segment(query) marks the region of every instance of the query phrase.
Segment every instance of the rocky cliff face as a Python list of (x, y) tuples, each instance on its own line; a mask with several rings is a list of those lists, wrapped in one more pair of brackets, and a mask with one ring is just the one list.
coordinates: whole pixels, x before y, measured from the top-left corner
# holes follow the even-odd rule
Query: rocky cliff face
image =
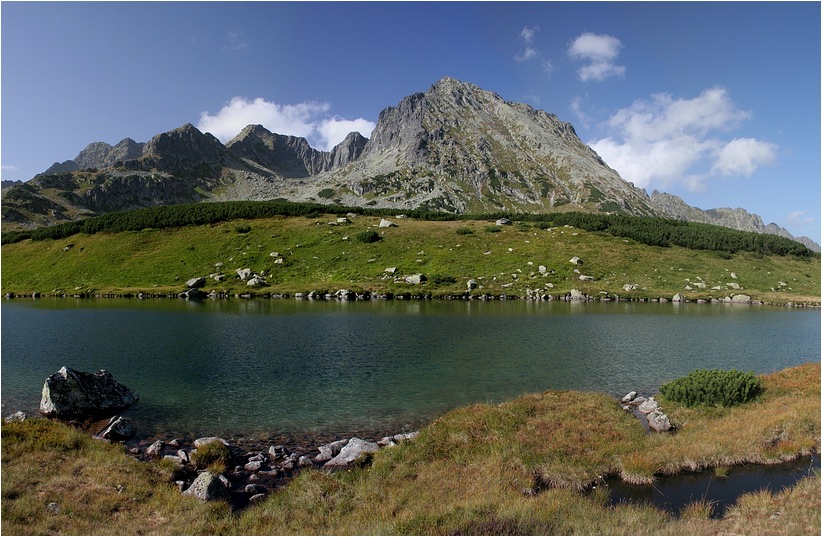
[[(3, 223), (27, 228), (106, 212), (154, 205), (211, 200), (232, 200), (285, 198), (298, 201), (332, 201), (354, 206), (417, 208), (455, 212), (547, 212), (571, 210), (671, 217), (790, 237), (789, 233), (774, 224), (764, 225), (759, 217), (740, 209), (703, 210), (688, 206), (681, 198), (656, 192), (651, 197), (624, 180), (578, 137), (571, 124), (524, 104), (506, 101), (496, 94), (446, 76), (424, 92), (412, 94), (382, 111), (370, 140), (354, 132), (330, 151), (315, 151), (304, 138), (273, 133), (259, 125), (250, 125), (225, 145), (190, 124), (158, 135), (143, 145), (127, 138), (114, 146), (99, 142), (91, 144), (74, 159), (56, 164), (29, 182), (3, 191)], [(799, 239), (818, 250), (819, 246), (807, 239)]]
[(44, 174), (51, 174), (69, 172), (92, 168), (105, 168), (113, 166), (119, 162), (139, 158), (142, 154), (145, 144), (136, 142), (129, 138), (125, 138), (116, 145), (112, 146), (104, 142), (95, 142), (90, 144), (73, 159), (59, 163), (54, 163)]
[[(614, 211), (637, 215), (654, 214), (644, 193), (623, 180), (591, 149), (580, 141), (571, 125), (554, 116), (525, 105), (506, 101), (496, 94), (451, 78), (444, 78), (425, 92), (406, 97), (397, 106), (385, 109), (360, 157), (351, 164), (316, 178), (317, 191), (334, 187), (334, 195), (346, 203), (365, 198), (370, 205), (409, 208), (420, 206), (453, 212), (497, 210), (539, 212), (558, 210)], [(312, 192), (291, 193), (300, 199), (309, 199)]]
[(252, 167), (260, 165), (273, 174), (286, 178), (304, 178), (341, 167), (357, 159), (368, 141), (358, 133), (351, 133), (339, 144), (328, 153), (312, 149), (305, 138), (272, 133), (260, 125), (250, 125), (245, 128), (233, 139), (226, 144), (229, 151)]

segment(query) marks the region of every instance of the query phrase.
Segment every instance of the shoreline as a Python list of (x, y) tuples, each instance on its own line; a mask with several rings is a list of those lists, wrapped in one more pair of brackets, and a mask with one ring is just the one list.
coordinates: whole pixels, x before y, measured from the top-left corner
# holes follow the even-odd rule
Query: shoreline
[[(688, 298), (679, 294), (672, 297), (630, 297), (615, 295), (590, 296), (575, 289), (563, 294), (555, 293), (538, 294), (529, 292), (524, 296), (512, 294), (472, 294), (468, 292), (451, 294), (374, 292), (355, 292), (344, 289), (335, 292), (323, 291), (295, 292), (248, 292), (238, 293), (226, 291), (211, 291), (207, 293), (196, 289), (180, 292), (144, 292), (140, 291), (116, 293), (99, 293), (83, 292), (75, 293), (7, 292), (2, 295), (6, 300), (51, 298), (64, 299), (68, 298), (81, 299), (180, 299), (189, 301), (220, 300), (240, 299), (245, 300), (266, 300), (289, 299), (315, 301), (334, 301), (343, 302), (352, 301), (367, 302), (381, 300), (408, 300), (491, 301), (522, 300), (532, 302), (586, 302), (685, 303), (721, 305), (738, 305), (794, 307), (815, 309), (822, 308), (822, 299), (815, 301), (805, 298), (794, 301), (766, 301), (755, 299), (748, 294), (736, 293), (720, 298), (713, 297), (703, 298)], [(734, 300), (734, 296), (745, 297), (741, 300)]]

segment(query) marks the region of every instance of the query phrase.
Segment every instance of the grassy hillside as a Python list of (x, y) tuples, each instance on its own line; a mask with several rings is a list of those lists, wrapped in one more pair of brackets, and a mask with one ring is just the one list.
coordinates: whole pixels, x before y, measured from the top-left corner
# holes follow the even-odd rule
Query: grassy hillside
[[(245, 268), (264, 274), (269, 286), (253, 290), (258, 293), (283, 293), (346, 290), (441, 295), (465, 293), (469, 278), (480, 284), (471, 294), (525, 295), (527, 289), (542, 289), (544, 293), (567, 294), (573, 287), (593, 296), (606, 293), (626, 297), (670, 297), (680, 292), (690, 299), (718, 297), (742, 292), (764, 302), (820, 302), (820, 257), (765, 255), (760, 253), (695, 250), (674, 246), (650, 246), (633, 240), (571, 227), (549, 227), (543, 222), (519, 222), (512, 226), (496, 226), (489, 220), (437, 221), (392, 218), (399, 227), (380, 229), (378, 216), (355, 216), (347, 223), (335, 226), (337, 215), (314, 215), (233, 220), (201, 225), (111, 233), (77, 234), (66, 238), (22, 241), (2, 245), (2, 293), (68, 293), (181, 292), (187, 279), (222, 272), (228, 278), (219, 284), (210, 278), (205, 290), (240, 292), (250, 290), (236, 275), (236, 269)], [(429, 280), (421, 285), (394, 282), (394, 277), (423, 273)], [(362, 242), (357, 236), (369, 230), (379, 233), (378, 242)], [(575, 269), (596, 280), (581, 282)], [(568, 262), (574, 255), (583, 259), (579, 267)], [(636, 290), (624, 291), (625, 284), (636, 284)], [(385, 273), (387, 267), (398, 268), (393, 276)], [(540, 273), (540, 264), (547, 268), (547, 274)]]
[(820, 503), (818, 474), (774, 495), (766, 491), (746, 494), (719, 519), (708, 519), (712, 506), (698, 498), (678, 517), (653, 507), (630, 503), (611, 506), (602, 488), (580, 493), (579, 489), (608, 473), (636, 482), (688, 469), (715, 467), (717, 479), (722, 479), (722, 465), (747, 462), (773, 462), (818, 451), (820, 428), (820, 366), (816, 362), (764, 376), (764, 393), (756, 401), (732, 408), (683, 408), (663, 398), (660, 402), (678, 428), (677, 434), (647, 434), (638, 420), (621, 410), (617, 401), (601, 394), (551, 391), (527, 395), (500, 405), (474, 405), (452, 411), (421, 430), (417, 439), (376, 453), (371, 462), (349, 471), (333, 473), (309, 470), (259, 504), (233, 514), (225, 503), (202, 504), (175, 491), (167, 465), (135, 462), (120, 446), (104, 444), (56, 422), (36, 420), (2, 425), (2, 527), (5, 534), (218, 534), (387, 535), (391, 534), (684, 535), (748, 534), (755, 535), (820, 535)]

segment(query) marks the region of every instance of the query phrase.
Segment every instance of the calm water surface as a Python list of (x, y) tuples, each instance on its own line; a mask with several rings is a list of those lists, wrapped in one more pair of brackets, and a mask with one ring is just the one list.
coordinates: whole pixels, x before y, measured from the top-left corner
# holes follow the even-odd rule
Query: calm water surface
[(433, 301), (314, 302), (290, 299), (205, 301), (114, 299), (88, 300), (82, 299), (3, 300), (2, 305), (2, 414), (19, 409), (36, 412), (44, 379), (64, 365), (89, 372), (104, 368), (140, 395), (140, 402), (127, 412), (150, 434), (248, 434), (329, 433), (372, 430), (390, 432), (414, 428), (452, 408), (475, 402), (500, 402), (524, 393), (552, 389), (594, 390), (617, 396), (633, 389), (653, 394), (661, 383), (700, 368), (733, 368), (764, 373), (820, 359), (820, 311), (757, 306), (723, 306), (698, 304)]

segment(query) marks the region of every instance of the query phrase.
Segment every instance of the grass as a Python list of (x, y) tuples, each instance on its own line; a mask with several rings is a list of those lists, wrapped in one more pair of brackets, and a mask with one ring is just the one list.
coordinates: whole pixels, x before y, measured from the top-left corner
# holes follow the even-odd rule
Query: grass
[[(719, 410), (683, 408), (662, 399), (663, 406), (679, 427), (677, 434), (647, 435), (638, 421), (620, 409), (616, 401), (601, 394), (553, 391), (526, 395), (500, 405), (474, 405), (452, 411), (425, 427), (414, 441), (376, 453), (371, 465), (342, 472), (303, 471), (292, 483), (241, 513), (230, 513), (224, 504), (203, 505), (172, 490), (167, 472), (157, 465), (133, 462), (120, 448), (94, 441), (61, 424), (39, 420), (3, 426), (2, 524), (4, 533), (44, 533), (285, 534), (670, 534), (760, 534), (820, 535), (819, 476), (810, 477), (779, 493), (759, 492), (744, 495), (721, 519), (709, 519), (710, 504), (695, 501), (680, 518), (645, 504), (609, 506), (604, 495), (579, 491), (607, 474), (626, 472), (642, 475), (743, 462), (774, 462), (820, 449), (820, 364), (813, 363), (764, 376), (765, 392), (757, 401)], [(46, 507), (52, 501), (62, 506), (58, 515), (49, 514)], [(117, 485), (125, 486), (126, 494), (117, 494)]]
[[(600, 233), (564, 227), (543, 229), (539, 226), (492, 226), (486, 221), (439, 222), (401, 218), (398, 227), (376, 231), (380, 217), (358, 216), (344, 226), (327, 225), (335, 216), (324, 215), (313, 218), (279, 217), (168, 229), (88, 235), (80, 234), (61, 240), (26, 241), (2, 246), (2, 293), (67, 293), (181, 292), (187, 279), (223, 271), (228, 277), (224, 283), (210, 280), (205, 289), (236, 293), (248, 290), (233, 271), (242, 267), (266, 273), (267, 293), (289, 293), (346, 288), (359, 291), (430, 294), (434, 296), (464, 293), (468, 279), (476, 279), (480, 286), (474, 294), (525, 295), (526, 289), (543, 289), (556, 295), (568, 293), (572, 287), (594, 296), (603, 291), (612, 295), (646, 298), (670, 297), (680, 292), (690, 299), (720, 297), (742, 292), (764, 302), (820, 303), (820, 259), (740, 253), (732, 255), (674, 247), (654, 247)], [(384, 268), (397, 266), (399, 276), (417, 273), (450, 275), (457, 279), (414, 286), (384, 278)], [(595, 277), (594, 282), (582, 282), (568, 260), (575, 255), (585, 260), (580, 273)], [(379, 242), (359, 242), (358, 235), (379, 233)], [(544, 264), (550, 273), (542, 276), (536, 268)], [(637, 290), (623, 291), (624, 284), (637, 284)], [(282, 263), (268, 254), (279, 251)], [(705, 283), (705, 289), (697, 289), (696, 282)], [(742, 290), (727, 287), (735, 282)]]

